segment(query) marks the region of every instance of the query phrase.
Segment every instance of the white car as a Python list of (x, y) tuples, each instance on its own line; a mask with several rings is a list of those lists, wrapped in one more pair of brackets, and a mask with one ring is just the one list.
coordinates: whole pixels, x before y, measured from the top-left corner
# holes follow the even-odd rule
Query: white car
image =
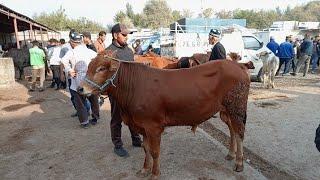
[(264, 45), (262, 41), (258, 40), (258, 38), (252, 35), (244, 35), (242, 37), (244, 45), (244, 49), (242, 54), (242, 58), (241, 62), (243, 62), (252, 61), (255, 67), (255, 69), (250, 69), (250, 74), (252, 78), (258, 80), (260, 83), (262, 80), (261, 74), (262, 72), (262, 68), (263, 64), (261, 59), (260, 59), (256, 56), (259, 52), (266, 51), (269, 49)]

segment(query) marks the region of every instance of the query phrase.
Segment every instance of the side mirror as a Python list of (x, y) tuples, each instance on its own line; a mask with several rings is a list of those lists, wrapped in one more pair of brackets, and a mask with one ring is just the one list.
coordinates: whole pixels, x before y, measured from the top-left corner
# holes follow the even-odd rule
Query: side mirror
[(263, 47), (264, 43), (262, 42), (260, 42), (260, 47)]

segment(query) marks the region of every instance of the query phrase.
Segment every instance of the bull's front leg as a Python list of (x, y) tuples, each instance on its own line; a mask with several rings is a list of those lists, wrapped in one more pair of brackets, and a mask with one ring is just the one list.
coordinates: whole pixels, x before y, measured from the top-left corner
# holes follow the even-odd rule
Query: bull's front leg
[(263, 79), (263, 87), (266, 88), (267, 88), (267, 85), (268, 81), (267, 83), (268, 79), (267, 75), (264, 71), (263, 73), (263, 77), (262, 75)]
[(148, 139), (149, 137), (150, 147), (150, 152), (153, 159), (153, 163), (152, 172), (151, 180), (155, 180), (159, 179), (160, 173), (160, 159), (159, 154), (160, 156), (160, 150), (161, 134), (163, 130), (163, 129), (159, 132), (155, 131), (150, 133), (149, 136), (147, 133)]
[(150, 146), (148, 141), (147, 136), (144, 135), (143, 138), (143, 146), (145, 153), (145, 159), (144, 164), (142, 169), (137, 172), (137, 176), (141, 178), (148, 177), (146, 176), (150, 175), (151, 171), (151, 166), (152, 164), (151, 159)]

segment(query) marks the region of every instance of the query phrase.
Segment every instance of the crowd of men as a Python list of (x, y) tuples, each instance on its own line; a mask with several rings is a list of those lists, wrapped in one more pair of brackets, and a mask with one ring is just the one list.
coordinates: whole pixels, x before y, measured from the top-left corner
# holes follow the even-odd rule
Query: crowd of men
[[(302, 41), (297, 38), (293, 40), (292, 36), (287, 36), (284, 42), (279, 45), (274, 39), (273, 37), (270, 38), (270, 42), (266, 45), (275, 55), (279, 57), (280, 62), (278, 70), (276, 75), (279, 75), (282, 66), (284, 63), (284, 68), (281, 74), (284, 76), (290, 75), (296, 76), (299, 71), (304, 64), (303, 76), (307, 75), (309, 69), (310, 61), (312, 65), (311, 73), (314, 74), (319, 65), (320, 47), (320, 37), (318, 36), (311, 38), (309, 34), (305, 34), (305, 36)], [(289, 75), (290, 69), (292, 71)]]
[[(70, 31), (69, 36), (70, 41), (66, 44), (64, 39), (57, 40), (55, 39), (50, 39), (48, 43), (47, 50), (41, 49), (38, 41), (32, 41), (33, 47), (29, 49), (30, 57), (30, 61), (32, 69), (32, 82), (29, 91), (36, 91), (36, 80), (37, 76), (40, 76), (40, 82), (38, 88), (40, 92), (44, 91), (45, 69), (46, 59), (48, 59), (48, 63), (52, 72), (52, 81), (49, 88), (55, 88), (56, 90), (68, 88), (71, 96), (71, 101), (76, 112), (70, 116), (74, 117), (78, 117), (81, 127), (85, 129), (98, 124), (100, 116), (99, 112), (101, 104), (99, 104), (99, 100), (101, 100), (98, 95), (85, 96), (78, 92), (81, 82), (85, 77), (90, 61), (96, 57), (98, 53), (105, 51), (106, 49), (114, 52), (115, 57), (127, 61), (134, 61), (134, 54), (127, 44), (127, 35), (131, 33), (123, 24), (117, 24), (112, 27), (111, 33), (112, 35), (112, 43), (106, 48), (104, 43), (106, 36), (106, 31), (101, 31), (97, 40), (93, 44), (90, 32), (84, 32), (80, 33), (73, 30)], [(119, 156), (124, 157), (128, 156), (128, 152), (123, 147), (123, 143), (121, 139), (121, 135), (122, 121), (117, 103), (110, 95), (109, 97), (111, 108), (111, 120), (110, 124), (112, 141), (114, 144), (114, 152)], [(132, 145), (135, 147), (141, 147), (142, 142), (140, 136), (132, 130), (130, 129), (132, 140)]]
[[(134, 53), (127, 43), (128, 38), (127, 35), (131, 33), (123, 24), (116, 24), (111, 28), (112, 42), (107, 48), (104, 43), (106, 36), (106, 32), (101, 31), (97, 40), (92, 42), (90, 32), (85, 32), (79, 33), (72, 29), (69, 34), (70, 41), (67, 44), (64, 39), (57, 40), (51, 39), (47, 48), (47, 52), (40, 48), (39, 42), (33, 41), (33, 47), (29, 50), (30, 54), (30, 61), (32, 68), (32, 84), (29, 91), (35, 91), (36, 76), (40, 75), (40, 80), (39, 91), (44, 91), (45, 69), (45, 62), (46, 52), (48, 58), (51, 71), (53, 76), (50, 88), (63, 89), (69, 86), (69, 91), (71, 95), (71, 101), (76, 111), (72, 116), (78, 117), (81, 127), (86, 129), (93, 125), (96, 125), (99, 121), (99, 95), (85, 96), (78, 92), (80, 86), (80, 82), (84, 79), (90, 62), (97, 54), (107, 50), (113, 51), (115, 58), (127, 61), (134, 61), (134, 54), (141, 54), (141, 45), (138, 40), (133, 47)], [(304, 76), (308, 73), (310, 60), (312, 60), (312, 69), (311, 73), (313, 73), (317, 67), (318, 60), (320, 55), (320, 37), (316, 36), (313, 42), (308, 34), (301, 43), (297, 38), (294, 42), (291, 36), (287, 36), (285, 43), (277, 44), (272, 36), (267, 46), (270, 50), (280, 58), (280, 65), (277, 72), (278, 75), (283, 63), (285, 66), (282, 75), (285, 76), (289, 74), (292, 67), (292, 75), (296, 75), (299, 71), (302, 65), (305, 64)], [(128, 152), (123, 147), (123, 143), (121, 139), (121, 135), (122, 121), (117, 103), (112, 96), (109, 96), (111, 107), (111, 120), (110, 124), (112, 141), (114, 145), (114, 152), (119, 156), (124, 157), (128, 156)], [(210, 29), (208, 40), (212, 47), (212, 51), (209, 60), (226, 59), (226, 50), (220, 42), (221, 32), (216, 29)], [(142, 142), (139, 135), (129, 128), (131, 133), (132, 145), (136, 147), (141, 147)], [(91, 115), (92, 119), (88, 119), (89, 115)]]

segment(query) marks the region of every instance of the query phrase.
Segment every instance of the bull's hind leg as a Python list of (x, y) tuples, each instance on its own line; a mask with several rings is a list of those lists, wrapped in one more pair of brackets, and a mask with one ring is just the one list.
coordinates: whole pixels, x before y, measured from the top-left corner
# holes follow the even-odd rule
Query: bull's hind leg
[[(244, 166), (243, 165), (243, 143), (245, 127), (244, 121), (240, 120), (236, 118), (232, 118), (231, 116), (231, 125), (234, 130), (235, 134), (236, 148), (237, 149), (236, 154), (236, 160), (234, 170), (235, 171), (239, 172), (243, 171)], [(246, 114), (245, 117), (246, 119)]]
[(233, 127), (232, 127), (230, 119), (227, 113), (225, 112), (220, 112), (220, 116), (222, 120), (222, 121), (226, 123), (229, 129), (230, 133), (230, 139), (229, 150), (228, 155), (224, 158), (227, 160), (233, 160), (236, 156), (237, 146), (235, 137), (235, 133)]
[(144, 165), (142, 169), (138, 171), (136, 175), (141, 178), (147, 177), (151, 172), (151, 164), (152, 166), (151, 158), (150, 147), (147, 136), (145, 134), (143, 137), (143, 146), (145, 153), (145, 158)]
[(225, 106), (227, 114), (231, 123), (231, 126), (235, 134), (236, 148), (236, 159), (234, 171), (238, 172), (243, 171), (243, 141), (244, 137), (245, 125), (247, 117), (247, 103), (249, 91), (249, 83), (247, 82), (241, 82), (233, 89), (228, 93), (224, 100), (223, 105)]

